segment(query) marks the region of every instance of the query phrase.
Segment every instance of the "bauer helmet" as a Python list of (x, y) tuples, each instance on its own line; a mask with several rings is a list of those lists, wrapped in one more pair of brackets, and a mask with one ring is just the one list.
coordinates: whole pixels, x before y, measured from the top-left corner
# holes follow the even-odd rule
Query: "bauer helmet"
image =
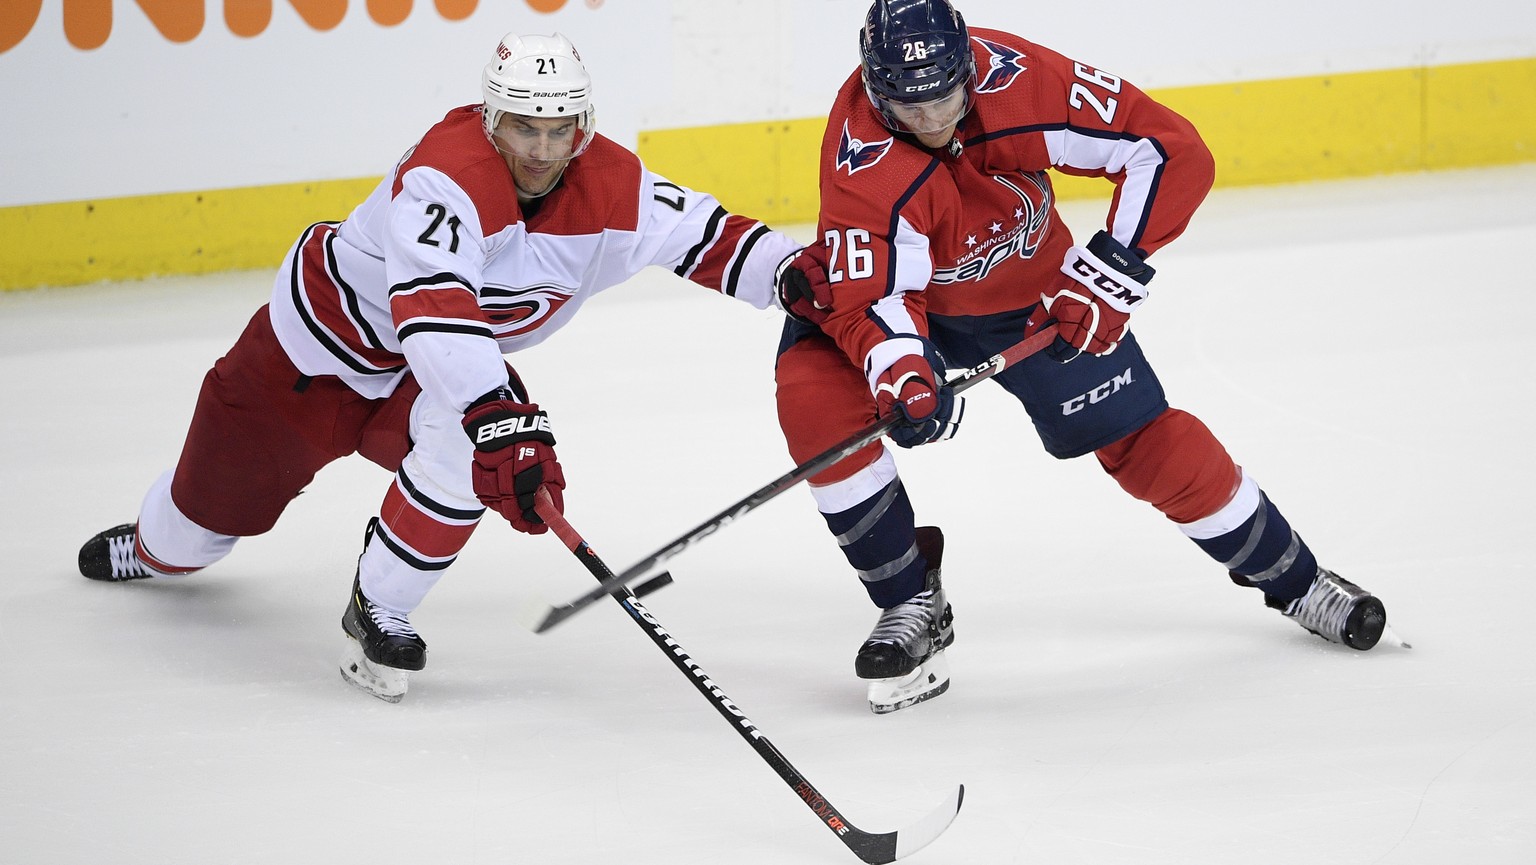
[(920, 134), (938, 131), (960, 120), (971, 108), (975, 65), (967, 28), (961, 15), (945, 0), (874, 0), (860, 34), (861, 74), (866, 93), (887, 127), (896, 131)]
[(575, 118), (576, 125), (569, 152), (558, 158), (567, 159), (580, 155), (591, 142), (595, 126), (595, 115), (591, 100), (591, 79), (573, 44), (562, 34), (521, 36), (510, 32), (498, 43), (493, 59), (483, 68), (482, 81), (484, 105), (482, 112), (485, 133), (500, 150), (505, 143), (495, 135), (498, 125), (505, 113), (531, 118)]

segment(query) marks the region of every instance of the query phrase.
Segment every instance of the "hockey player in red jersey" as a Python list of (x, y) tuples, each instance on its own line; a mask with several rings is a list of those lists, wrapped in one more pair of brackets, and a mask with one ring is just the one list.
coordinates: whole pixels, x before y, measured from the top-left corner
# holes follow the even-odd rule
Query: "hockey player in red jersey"
[(188, 574), (227, 556), (239, 537), (265, 533), (323, 465), (356, 452), (396, 473), (376, 518), (369, 523), (343, 623), (346, 647), (341, 670), (345, 679), (386, 700), (398, 701), (407, 688), (406, 672), (424, 668), (426, 645), (407, 618), (457, 556), (488, 507), (521, 532), (546, 532), (533, 506), (541, 490), (562, 508), (565, 479), (555, 452), (554, 426), (503, 356), (540, 343), (566, 324), (586, 300), (654, 264), (763, 309), (774, 305), (774, 268), (800, 245), (753, 220), (725, 212), (711, 196), (678, 186), (647, 170), (632, 153), (595, 132), (589, 74), (566, 37), (506, 35), (482, 73), (483, 104), (455, 108), (430, 129), (344, 222), (315, 224), (303, 232), (277, 277), (271, 298), (205, 379), (179, 463), (147, 491), (137, 522), (106, 530), (83, 545), (78, 562), (84, 577), (112, 581)]
[[(1118, 77), (999, 30), (970, 29), (946, 0), (875, 0), (860, 35), (861, 67), (843, 84), (831, 113), (820, 155), (820, 241), (787, 264), (780, 277), (781, 302), (790, 312), (777, 365), (779, 415), (792, 455), (801, 463), (878, 418), (899, 412), (903, 421), (889, 437), (907, 448), (947, 438), (961, 426), (964, 399), (943, 386), (946, 367), (970, 368), (1054, 320), (1059, 335), (1046, 351), (996, 375), (996, 381), (1023, 404), (1049, 454), (1062, 459), (1092, 454), (1127, 493), (1154, 506), (1243, 585), (1259, 588), (1267, 604), (1322, 637), (1363, 651), (1375, 646), (1385, 627), (1384, 605), (1370, 594), (1318, 565), (1310, 548), (1197, 417), (1168, 405), (1158, 380), (1127, 324), (1155, 273), (1147, 258), (1182, 233), (1213, 182), (1213, 158), (1189, 122)], [(936, 527), (919, 527), (889, 451), (879, 441), (811, 479), (817, 507), (881, 613), (855, 664), (876, 712), (890, 712), (942, 693), (949, 682), (943, 651), (954, 638), (952, 612), (939, 576), (944, 537)], [(1103, 229), (1078, 244), (1056, 214), (1048, 170), (1108, 178), (1117, 187)]]

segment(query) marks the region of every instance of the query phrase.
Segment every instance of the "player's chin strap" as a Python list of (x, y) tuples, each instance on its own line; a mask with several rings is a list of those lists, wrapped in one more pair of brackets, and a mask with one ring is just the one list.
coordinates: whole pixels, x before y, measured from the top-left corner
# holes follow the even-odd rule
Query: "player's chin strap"
[[(725, 693), (704, 672), (630, 591), (621, 584), (611, 596), (719, 713), (833, 833), (862, 861), (875, 865), (892, 862), (929, 844), (951, 824), (963, 801), (964, 787), (959, 785), (931, 814), (906, 829), (885, 833), (869, 833), (857, 828), (814, 788)], [(593, 576), (606, 585), (614, 575), (580, 535), (570, 525), (546, 491), (538, 491), (534, 510)]]
[[(693, 544), (805, 480), (819, 473), (888, 433), (896, 424), (905, 422), (897, 411), (868, 426), (723, 510), (619, 574), (603, 577), (597, 587), (567, 603), (557, 606), (546, 605), (527, 611), (520, 618), (534, 632), (541, 633), (605, 596), (616, 592), (654, 573), (655, 569)], [(947, 381), (946, 385), (956, 394), (1049, 346), (1056, 338), (1058, 326), (1053, 322), (1011, 347)], [(635, 588), (636, 596), (642, 596), (670, 581), (670, 575), (662, 574)]]

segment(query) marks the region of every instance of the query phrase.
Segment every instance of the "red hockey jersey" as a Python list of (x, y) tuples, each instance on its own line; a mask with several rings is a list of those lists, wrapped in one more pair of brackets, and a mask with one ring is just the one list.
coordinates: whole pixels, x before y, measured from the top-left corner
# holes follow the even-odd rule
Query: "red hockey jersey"
[(1056, 213), (1048, 170), (1108, 178), (1117, 187), (1104, 227), (1121, 243), (1148, 256), (1179, 235), (1212, 185), (1215, 162), (1191, 123), (1125, 81), (1004, 32), (972, 28), (970, 34), (977, 65), (974, 105), (954, 134), (961, 146), (939, 151), (925, 149), (908, 136), (893, 135), (867, 99), (857, 70), (843, 85), (832, 110), (821, 149), (819, 229), (828, 251), (835, 309), (823, 328), (873, 381), (903, 352), (874, 352), (891, 335), (927, 333), (925, 314), (980, 315), (1029, 307), (1056, 278), (1073, 238)]

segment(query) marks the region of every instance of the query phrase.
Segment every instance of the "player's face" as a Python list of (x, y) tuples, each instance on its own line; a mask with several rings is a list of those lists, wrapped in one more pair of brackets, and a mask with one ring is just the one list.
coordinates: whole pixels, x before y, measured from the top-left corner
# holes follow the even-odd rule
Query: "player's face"
[(536, 118), (504, 113), (498, 120), (493, 140), (512, 173), (521, 197), (534, 198), (549, 192), (576, 151), (581, 131), (574, 118)]
[(932, 101), (917, 103), (889, 103), (888, 107), (892, 115), (912, 132), (925, 147), (935, 148), (947, 145), (964, 113), (967, 101), (965, 87), (956, 87), (951, 93)]

